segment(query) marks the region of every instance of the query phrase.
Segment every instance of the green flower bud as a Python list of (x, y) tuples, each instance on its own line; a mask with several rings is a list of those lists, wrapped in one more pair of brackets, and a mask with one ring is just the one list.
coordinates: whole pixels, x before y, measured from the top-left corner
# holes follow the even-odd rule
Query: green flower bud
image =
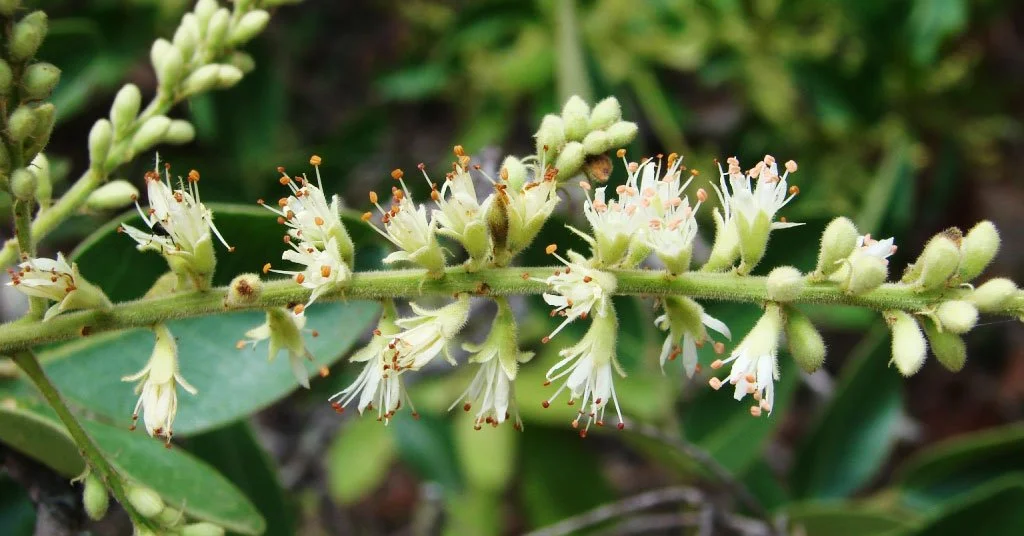
[(610, 140), (608, 136), (604, 131), (596, 130), (587, 134), (582, 143), (587, 154), (592, 155), (603, 154), (611, 148)]
[(192, 124), (186, 120), (172, 120), (164, 136), (164, 142), (175, 145), (181, 145), (189, 143), (195, 138), (195, 130)]
[(561, 150), (566, 140), (563, 120), (558, 116), (552, 114), (548, 114), (542, 119), (540, 127), (535, 135), (537, 154), (543, 156), (549, 160), (554, 158)]
[(113, 102), (110, 113), (110, 119), (115, 131), (119, 138), (125, 135), (128, 131), (138, 115), (141, 106), (142, 96), (138, 87), (134, 84), (128, 84), (124, 85), (118, 92)]
[(798, 297), (804, 286), (805, 280), (800, 271), (793, 267), (789, 266), (782, 266), (774, 269), (770, 272), (767, 278), (767, 296), (769, 300), (780, 302), (786, 302), (791, 301)]
[(219, 7), (217, 0), (198, 0), (193, 11), (195, 14), (198, 23), (201, 29), (205, 29), (208, 25), (212, 17)]
[(565, 136), (568, 141), (582, 141), (589, 131), (589, 106), (583, 99), (577, 96), (571, 96), (563, 107), (561, 117), (565, 126)]
[(110, 121), (106, 119), (98, 119), (89, 132), (88, 142), (91, 166), (95, 168), (102, 165), (106, 160), (111, 147), (113, 136), (113, 127)]
[(251, 72), (255, 69), (255, 62), (251, 55), (240, 51), (236, 51), (231, 56), (228, 61), (229, 64), (238, 68), (243, 73), (247, 74)]
[(582, 143), (573, 141), (566, 144), (561, 151), (556, 160), (554, 166), (558, 171), (555, 181), (562, 182), (571, 178), (579, 173), (586, 157), (585, 150)]
[(33, 109), (27, 105), (22, 105), (17, 107), (8, 120), (8, 134), (11, 140), (15, 143), (21, 142), (30, 135), (35, 128), (36, 124), (36, 117)]
[(228, 293), (225, 299), (225, 307), (234, 308), (248, 306), (256, 303), (261, 296), (263, 288), (263, 284), (258, 274), (247, 273), (236, 276), (230, 283)]
[(182, 20), (173, 37), (172, 42), (175, 47), (181, 52), (183, 58), (191, 58), (194, 54), (201, 34), (197, 17), (192, 13), (186, 13), (182, 18)]
[(590, 114), (588, 126), (591, 133), (597, 130), (603, 130), (613, 125), (621, 120), (621, 107), (619, 101), (614, 97), (607, 97), (599, 102), (594, 107)]
[(12, 17), (17, 11), (21, 6), (21, 0), (0, 0), (0, 14), (8, 17)]
[(220, 65), (216, 64), (209, 64), (201, 67), (190, 74), (182, 84), (181, 93), (184, 96), (189, 96), (205, 92), (214, 88), (218, 83), (218, 78), (220, 69)]
[(13, 77), (13, 73), (9, 64), (4, 59), (0, 58), (0, 96), (4, 96), (9, 95), (12, 88), (14, 80)]
[(37, 179), (35, 198), (40, 205), (44, 207), (48, 207), (52, 199), (52, 184), (49, 161), (44, 154), (40, 153), (35, 156), (30, 165)]
[(24, 168), (20, 168), (11, 173), (10, 185), (12, 194), (18, 199), (24, 201), (30, 201), (34, 199), (37, 183), (37, 178), (33, 172)]
[(933, 353), (941, 364), (950, 371), (957, 372), (964, 367), (967, 355), (966, 346), (961, 337), (947, 330), (940, 330), (932, 319), (925, 317), (921, 322)]
[(174, 528), (182, 525), (185, 519), (184, 512), (181, 510), (170, 507), (165, 507), (156, 518), (156, 522), (163, 527), (168, 528)]
[(216, 89), (228, 89), (234, 86), (243, 78), (244, 74), (240, 69), (232, 65), (223, 64), (218, 67)]
[(977, 287), (967, 300), (976, 306), (979, 311), (984, 312), (997, 312), (1001, 311), (1017, 292), (1017, 285), (1012, 281), (1005, 278), (994, 278)]
[(842, 264), (841, 262), (849, 257), (856, 247), (859, 233), (853, 222), (846, 217), (840, 217), (831, 221), (825, 229), (822, 235), (816, 271), (811, 276), (813, 280), (821, 280), (838, 270)]
[(136, 485), (129, 485), (127, 492), (128, 503), (141, 515), (146, 518), (153, 518), (159, 515), (164, 508), (164, 503), (160, 496), (152, 489)]
[(986, 220), (975, 225), (964, 238), (961, 244), (962, 259), (959, 268), (959, 274), (962, 281), (970, 281), (978, 277), (991, 262), (999, 250), (1001, 240), (995, 225)]
[(170, 126), (171, 120), (165, 116), (155, 116), (148, 119), (136, 133), (131, 140), (131, 148), (134, 153), (138, 153), (147, 150), (162, 141)]
[(901, 311), (888, 311), (886, 315), (886, 320), (889, 325), (892, 335), (892, 360), (901, 374), (908, 377), (916, 373), (922, 366), (926, 358), (927, 342), (916, 320), (908, 313)]
[(83, 501), (83, 505), (86, 512), (90, 519), (98, 521), (106, 515), (109, 505), (109, 496), (107, 491), (100, 479), (90, 472), (84, 478)]
[(154, 42), (150, 50), (150, 61), (159, 77), (159, 75), (165, 54), (172, 48), (172, 43), (162, 38), (157, 38)]
[(160, 88), (168, 93), (172, 92), (182, 79), (185, 74), (186, 67), (184, 58), (181, 51), (175, 46), (168, 44), (164, 49), (158, 60), (153, 62), (159, 83)]
[(639, 131), (638, 124), (626, 121), (619, 121), (606, 130), (610, 141), (611, 148), (620, 148), (628, 146), (636, 137)]
[(210, 49), (216, 50), (220, 48), (224, 45), (230, 26), (231, 12), (226, 8), (218, 8), (211, 17), (207, 26), (205, 35), (206, 39), (206, 46)]
[(267, 11), (261, 10), (254, 10), (245, 14), (231, 30), (227, 43), (231, 46), (239, 46), (248, 42), (265, 29), (270, 19), (270, 15)]
[(26, 96), (30, 99), (39, 100), (48, 98), (60, 79), (61, 70), (52, 64), (44, 62), (40, 62), (31, 65), (27, 67), (22, 77), (22, 85)]
[(842, 281), (841, 286), (848, 295), (859, 295), (875, 289), (882, 285), (888, 277), (888, 265), (885, 260), (874, 256), (854, 254), (850, 259), (848, 274), (846, 278)]
[(823, 365), (826, 354), (826, 348), (824, 340), (809, 318), (805, 314), (794, 307), (786, 307), (786, 323), (785, 330), (790, 352), (794, 359), (801, 369), (809, 373), (816, 371)]
[(961, 259), (960, 249), (956, 241), (959, 237), (959, 230), (952, 229), (936, 235), (927, 243), (922, 253), (915, 264), (920, 266), (920, 275), (915, 284), (916, 288), (920, 291), (933, 290), (945, 286), (952, 275), (957, 271)]
[(222, 536), (225, 534), (225, 530), (221, 527), (208, 522), (201, 522), (187, 525), (181, 529), (180, 536)]
[[(494, 263), (503, 267), (511, 258), (512, 252), (509, 251), (509, 227), (508, 210), (509, 198), (505, 190), (496, 188), (494, 200), (487, 209), (486, 220), (493, 250)], [(523, 165), (515, 158), (516, 162), (519, 166)], [(502, 167), (503, 171), (508, 168)], [(506, 166), (509, 160), (506, 159)]]
[(15, 61), (28, 61), (36, 54), (46, 35), (48, 23), (46, 14), (42, 11), (35, 11), (26, 16), (14, 26), (8, 46), (11, 59)]
[(85, 203), (87, 209), (93, 211), (107, 211), (118, 210), (128, 206), (138, 199), (139, 195), (138, 189), (126, 180), (114, 180), (103, 185), (92, 192), (88, 197)]
[(936, 311), (936, 315), (940, 323), (943, 330), (947, 330), (957, 334), (962, 334), (968, 332), (976, 325), (978, 318), (978, 311), (976, 307), (967, 301), (957, 300), (950, 300), (940, 304)]
[(513, 156), (507, 156), (503, 162), (499, 173), (500, 178), (505, 181), (510, 189), (516, 191), (522, 188), (526, 181), (526, 169), (522, 162), (517, 158)]
[(35, 126), (26, 140), (23, 152), (23, 158), (29, 161), (45, 148), (50, 138), (55, 123), (56, 115), (56, 107), (51, 103), (45, 102), (38, 105), (33, 108), (33, 113), (35, 117)]

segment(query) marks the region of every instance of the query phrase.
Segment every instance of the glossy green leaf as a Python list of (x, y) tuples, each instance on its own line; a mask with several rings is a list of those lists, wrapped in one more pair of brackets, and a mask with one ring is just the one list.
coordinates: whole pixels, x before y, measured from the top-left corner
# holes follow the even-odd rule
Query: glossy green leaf
[(903, 493), (904, 501), (916, 507), (925, 508), (949, 501), (959, 500), (962, 495), (992, 480), (1008, 473), (1024, 473), (1024, 425), (1016, 424), (954, 438), (938, 444), (916, 455), (905, 464), (896, 479), (896, 484)]
[(794, 533), (804, 534), (808, 536), (857, 536), (871, 534), (890, 534), (914, 527), (912, 518), (902, 513), (897, 513), (850, 503), (826, 503), (811, 502), (791, 504), (785, 511), (790, 520), (790, 526)]
[[(145, 434), (93, 421), (83, 420), (82, 424), (99, 448), (125, 477), (157, 491), (168, 504), (185, 510), (190, 516), (218, 524), (234, 532), (256, 535), (264, 532), (265, 522), (251, 502), (235, 487), (212, 467), (179, 448), (166, 449), (162, 441), (151, 438)], [(51, 409), (31, 400), (6, 398), (0, 408), (0, 417), (5, 425), (0, 428), (0, 439), (23, 452), (38, 459), (68, 477), (77, 476), (85, 466), (75, 446)], [(12, 416), (20, 421), (7, 420)], [(6, 424), (19, 424), (15, 428)], [(48, 445), (40, 447), (44, 440)]]
[(478, 490), (499, 493), (505, 488), (512, 475), (516, 459), (517, 441), (515, 435), (519, 433), (513, 428), (512, 423), (507, 421), (502, 425), (495, 427), (484, 423), (479, 430), (474, 428), (476, 408), (466, 412), (459, 409), (454, 419), (453, 441), (462, 472), (468, 486)]
[(391, 430), (368, 415), (363, 418), (354, 418), (337, 433), (328, 450), (326, 460), (328, 489), (333, 499), (343, 505), (356, 503), (383, 483), (396, 457), (396, 447)]
[(888, 332), (883, 325), (876, 325), (854, 350), (839, 379), (832, 399), (806, 434), (795, 457), (795, 464), (790, 478), (794, 494), (799, 497), (824, 499), (844, 497), (855, 491), (874, 475), (885, 461), (895, 439), (894, 434), (902, 414), (901, 379), (888, 365)]
[(457, 493), (463, 489), (464, 483), (451, 438), (451, 422), (424, 414), (414, 419), (408, 412), (402, 411), (396, 417), (388, 428), (395, 442), (400, 459), (418, 473), (421, 479), (438, 483), (449, 493)]
[(1024, 474), (1019, 473), (1001, 478), (986, 485), (965, 496), (959, 501), (950, 503), (947, 507), (925, 521), (919, 529), (907, 532), (900, 536), (957, 536), (969, 534), (981, 534), (997, 536), (1013, 536), (1019, 534), (1024, 524)]

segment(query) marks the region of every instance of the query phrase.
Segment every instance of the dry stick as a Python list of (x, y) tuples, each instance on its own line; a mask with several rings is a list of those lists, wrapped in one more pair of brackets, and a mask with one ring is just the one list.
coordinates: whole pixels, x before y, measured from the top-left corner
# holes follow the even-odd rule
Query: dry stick
[(551, 526), (531, 532), (526, 536), (559, 536), (569, 534), (620, 516), (662, 504), (676, 502), (683, 502), (696, 505), (705, 503), (705, 494), (698, 489), (686, 486), (674, 486), (665, 488), (649, 491), (614, 502), (608, 503), (578, 515), (563, 520)]

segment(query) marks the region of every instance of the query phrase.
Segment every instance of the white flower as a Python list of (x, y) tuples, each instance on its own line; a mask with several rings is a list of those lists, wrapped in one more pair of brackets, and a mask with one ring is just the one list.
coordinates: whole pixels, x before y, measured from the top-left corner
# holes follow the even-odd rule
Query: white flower
[(198, 392), (183, 378), (178, 370), (177, 347), (172, 334), (162, 323), (153, 328), (156, 335), (156, 343), (149, 362), (141, 371), (133, 375), (123, 377), (121, 381), (139, 381), (135, 392), (140, 395), (133, 414), (133, 430), (141, 407), (147, 432), (152, 436), (163, 436), (169, 444), (172, 436), (172, 426), (177, 410), (177, 384), (194, 396)]
[(888, 258), (897, 251), (897, 246), (894, 245), (894, 238), (891, 237), (883, 240), (876, 240), (871, 238), (870, 233), (862, 236), (858, 237), (857, 244), (858, 249), (854, 251), (854, 255), (866, 255), (882, 259), (888, 265)]
[(349, 361), (366, 363), (361, 373), (351, 385), (328, 398), (336, 412), (342, 413), (351, 402), (358, 399), (357, 408), (361, 415), (367, 409), (372, 410), (375, 403), (378, 413), (378, 419), (386, 423), (393, 417), (404, 401), (408, 403), (415, 417), (417, 415), (402, 381), (401, 375), (403, 371), (397, 361), (398, 355), (391, 338), (400, 331), (394, 322), (395, 312), (392, 302), (386, 302), (380, 321), (372, 339), (365, 347), (353, 354)]
[[(712, 185), (721, 201), (726, 223), (733, 222), (736, 217), (742, 218), (749, 226), (761, 215), (766, 216), (771, 225), (770, 229), (780, 229), (802, 225), (801, 223), (781, 222), (773, 222), (775, 214), (799, 193), (799, 189), (787, 185), (788, 174), (797, 170), (796, 162), (791, 161), (786, 162), (784, 172), (780, 177), (775, 159), (771, 155), (767, 155), (756, 166), (744, 174), (741, 170), (739, 162), (734, 156), (728, 159), (728, 171), (723, 171), (719, 163), (720, 185)], [(756, 179), (756, 185), (751, 186), (751, 179)]]
[[(663, 344), (659, 359), (663, 370), (666, 361), (674, 359), (682, 353), (683, 359), (683, 367), (688, 377), (692, 377), (696, 370), (698, 358), (697, 347), (703, 345), (708, 337), (705, 327), (710, 328), (731, 340), (731, 332), (725, 323), (705, 313), (702, 307), (690, 298), (682, 297), (668, 297), (663, 300), (665, 313), (655, 319), (655, 325), (660, 329), (669, 333)], [(715, 350), (720, 353), (724, 347), (721, 343), (715, 343)]]
[[(432, 219), (438, 223), (438, 232), (459, 242), (467, 251), (472, 259), (484, 260), (489, 253), (490, 241), (485, 217), (489, 205), (493, 200), (493, 195), (487, 197), (482, 204), (478, 202), (472, 176), (462, 164), (456, 162), (453, 172), (448, 173), (438, 192), (436, 183), (432, 182), (421, 164), (420, 168), (432, 190), (431, 195), (439, 208), (432, 211)], [(460, 156), (460, 162), (468, 162), (468, 158), (463, 152)], [(457, 154), (461, 151), (461, 147), (457, 147)]]
[(610, 401), (614, 404), (618, 420), (618, 429), (625, 427), (613, 382), (613, 367), (619, 375), (625, 377), (615, 358), (616, 333), (618, 327), (614, 312), (603, 317), (595, 317), (587, 333), (580, 342), (559, 352), (563, 359), (550, 368), (546, 375), (547, 380), (546, 385), (565, 377), (565, 383), (548, 399), (543, 402), (545, 409), (565, 389), (569, 390), (570, 396), (569, 405), (574, 405), (577, 398), (581, 399), (581, 406), (577, 416), (572, 422), (573, 428), (578, 428), (580, 418), (586, 416), (587, 420), (579, 435), (584, 438), (592, 422), (603, 427), (605, 410)]
[(566, 326), (576, 319), (588, 317), (592, 312), (599, 316), (605, 316), (610, 308), (610, 298), (617, 284), (613, 275), (588, 267), (586, 259), (571, 250), (567, 254), (571, 262), (556, 254), (556, 245), (550, 245), (546, 250), (566, 265), (566, 269), (557, 271), (551, 276), (545, 279), (533, 279), (548, 284), (552, 292), (543, 294), (543, 298), (547, 304), (556, 308), (550, 314), (563, 316), (565, 320), (541, 341), (546, 343)]
[(246, 339), (238, 341), (236, 347), (241, 349), (248, 345), (254, 348), (262, 341), (269, 339), (269, 350), (268, 359), (272, 361), (282, 350), (287, 350), (291, 370), (297, 381), (305, 388), (310, 388), (308, 375), (304, 366), (303, 360), (312, 361), (312, 356), (307, 349), (302, 336), (303, 332), (310, 332), (315, 337), (319, 334), (313, 330), (305, 330), (306, 317), (288, 314), (287, 310), (280, 308), (271, 308), (266, 311), (266, 321), (261, 325), (246, 332)]
[(398, 354), (396, 360), (400, 370), (410, 369), (419, 370), (440, 353), (444, 351), (447, 360), (454, 365), (454, 360), (449, 353), (448, 344), (458, 333), (467, 321), (470, 301), (468, 295), (460, 294), (455, 302), (437, 309), (428, 309), (413, 303), (409, 303), (416, 316), (400, 319), (394, 323), (404, 330), (393, 336), (390, 344)]
[[(727, 359), (714, 361), (710, 367), (716, 370), (727, 364), (733, 363), (730, 372), (725, 381), (735, 385), (734, 396), (735, 400), (741, 400), (748, 394), (752, 395), (757, 404), (750, 408), (751, 414), (756, 417), (761, 415), (763, 409), (770, 414), (774, 406), (774, 382), (780, 378), (777, 360), (777, 350), (778, 340), (782, 327), (782, 312), (778, 305), (769, 304), (761, 318), (744, 339)], [(712, 388), (718, 390), (724, 383), (720, 378), (712, 378), (708, 381)]]
[(119, 229), (137, 242), (139, 250), (155, 250), (167, 256), (181, 257), (187, 262), (195, 261), (204, 266), (213, 261), (205, 257), (213, 255), (204, 249), (212, 245), (211, 232), (230, 252), (235, 249), (228, 245), (213, 222), (212, 212), (200, 201), (198, 183), (200, 174), (192, 169), (187, 176), (187, 186), (179, 180), (178, 188), (174, 189), (171, 182), (169, 167), (165, 167), (163, 181), (157, 171), (146, 172), (147, 192), (150, 208), (144, 212), (136, 200), (136, 207), (145, 224), (151, 229), (158, 225), (165, 233), (148, 233), (123, 223)]
[(29, 259), (19, 265), (17, 273), (10, 269), (11, 281), (7, 284), (31, 297), (38, 297), (57, 302), (45, 312), (43, 319), (45, 321), (66, 310), (110, 307), (111, 303), (104, 293), (81, 276), (76, 264), (69, 265), (63, 255), (58, 252), (56, 259), (40, 258)]
[[(397, 169), (392, 172), (392, 177), (399, 181), (403, 187), (392, 189), (392, 205), (389, 210), (384, 210), (378, 203), (378, 198), (375, 192), (370, 192), (370, 199), (379, 211), (384, 230), (370, 223), (372, 228), (401, 250), (394, 252), (385, 257), (382, 261), (389, 264), (400, 261), (409, 261), (420, 265), (432, 272), (438, 272), (444, 269), (444, 259), (442, 251), (436, 239), (436, 221), (429, 220), (425, 206), (421, 205), (417, 206), (412, 200), (402, 178), (404, 173)], [(368, 212), (363, 215), (363, 219), (369, 223), (372, 215)]]
[(293, 276), (295, 282), (306, 288), (313, 289), (307, 303), (294, 308), (295, 315), (299, 315), (320, 296), (335, 286), (348, 281), (351, 275), (351, 270), (341, 257), (336, 238), (329, 238), (325, 249), (321, 250), (307, 242), (297, 242), (285, 235), (285, 241), (292, 249), (282, 253), (282, 259), (304, 266), (301, 270), (282, 270), (269, 268), (269, 264), (265, 266), (264, 272), (270, 271)]

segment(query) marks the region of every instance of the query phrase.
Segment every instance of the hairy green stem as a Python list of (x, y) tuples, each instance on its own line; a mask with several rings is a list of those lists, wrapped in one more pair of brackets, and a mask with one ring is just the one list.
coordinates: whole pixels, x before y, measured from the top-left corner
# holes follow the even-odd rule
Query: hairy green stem
[[(212, 315), (227, 312), (224, 301), (229, 289), (222, 287), (207, 291), (176, 294), (121, 303), (107, 310), (91, 310), (66, 313), (44, 322), (16, 322), (0, 325), (0, 352), (13, 352), (45, 343), (67, 340), (93, 333), (128, 328), (145, 327), (167, 320)], [(356, 273), (344, 287), (324, 293), (318, 301), (333, 301), (353, 299), (419, 298), (425, 296), (451, 296), (460, 293), (494, 296), (544, 293), (548, 287), (542, 280), (561, 267), (488, 268), (470, 273), (461, 268), (449, 268), (442, 279), (427, 279), (425, 270), (415, 269)], [(672, 276), (662, 271), (632, 270), (608, 270), (617, 279), (615, 294), (655, 297), (669, 295), (684, 295), (699, 299), (760, 303), (766, 302), (766, 278), (695, 272)], [(794, 302), (858, 306), (882, 311), (889, 310), (920, 311), (926, 309), (962, 291), (919, 293), (907, 286), (893, 282), (859, 296), (848, 296), (834, 283), (808, 283)], [(311, 291), (288, 279), (265, 282), (260, 298), (246, 308), (255, 309), (305, 303)], [(1024, 299), (1014, 299), (1004, 314), (1020, 316), (1024, 312)]]
[(149, 526), (148, 522), (135, 511), (128, 500), (126, 483), (120, 474), (106, 458), (67, 406), (57, 389), (46, 375), (34, 354), (26, 349), (13, 354), (14, 361), (29, 378), (60, 418), (90, 469), (95, 472), (126, 511), (135, 526)]

